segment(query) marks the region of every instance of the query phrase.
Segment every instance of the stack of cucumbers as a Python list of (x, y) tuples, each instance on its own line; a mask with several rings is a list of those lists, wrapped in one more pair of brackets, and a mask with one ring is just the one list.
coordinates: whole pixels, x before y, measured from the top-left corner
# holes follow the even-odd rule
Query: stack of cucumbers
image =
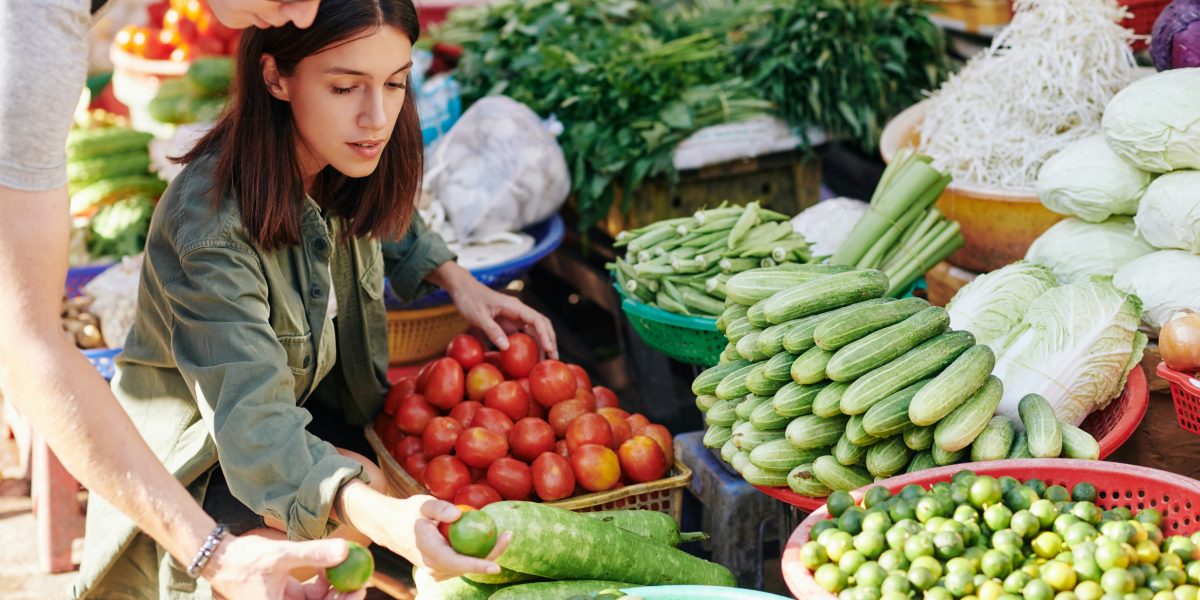
[(794, 233), (788, 216), (762, 208), (756, 200), (744, 206), (726, 206), (700, 211), (692, 216), (664, 220), (642, 228), (619, 233), (614, 246), (626, 248), (626, 254), (608, 265), (621, 289), (630, 297), (673, 313), (692, 316), (717, 317), (725, 310), (726, 282), (736, 274), (758, 267), (804, 263), (811, 259), (808, 244), (800, 234)]
[(514, 534), (508, 547), (496, 560), (503, 572), (495, 575), (471, 574), (437, 583), (419, 568), (413, 577), (418, 582), (418, 599), (459, 600), (515, 600), (562, 599), (615, 589), (657, 585), (685, 585), (736, 586), (735, 579), (726, 567), (695, 557), (674, 547), (680, 543), (697, 538), (697, 534), (681, 534), (673, 518), (663, 513), (640, 510), (606, 511), (579, 513), (531, 502), (505, 501), (490, 504), (479, 510), (494, 523), (495, 532), (509, 531)]
[[(719, 364), (698, 376), (692, 387), (708, 427), (704, 440), (753, 485), (789, 488), (803, 496), (825, 496), (834, 490), (851, 490), (899, 473), (955, 463), (970, 457), (981, 460), (1006, 457), (1020, 441), (1013, 426), (992, 419), (1003, 392), (1001, 381), (991, 374), (996, 357), (968, 332), (950, 330), (948, 312), (919, 298), (889, 299), (889, 279), (880, 271), (828, 265), (792, 265), (746, 271), (728, 279), (726, 308), (716, 323), (729, 341)], [(1062, 442), (1057, 451), (1072, 457), (1094, 458), (1098, 451), (1081, 430), (1066, 436), (1050, 410), (1031, 401), (1024, 447), (1032, 453), (1034, 430), (1058, 431)], [(1048, 453), (1054, 446), (1038, 435), (1038, 451)], [(1048, 418), (1056, 427), (1037, 425)]]
[(90, 214), (118, 200), (137, 196), (155, 199), (166, 189), (166, 183), (149, 171), (151, 162), (148, 147), (153, 135), (116, 124), (107, 124), (103, 126), (73, 129), (68, 135), (67, 148), (68, 187), (71, 194), (70, 206), (72, 214)]

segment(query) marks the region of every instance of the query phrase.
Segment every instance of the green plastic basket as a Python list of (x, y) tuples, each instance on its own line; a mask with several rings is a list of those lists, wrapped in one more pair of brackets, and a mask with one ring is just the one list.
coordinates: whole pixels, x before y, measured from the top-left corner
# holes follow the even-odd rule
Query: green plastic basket
[(727, 344), (724, 334), (716, 329), (716, 319), (681, 315), (669, 312), (628, 297), (619, 286), (613, 285), (622, 298), (622, 309), (637, 333), (647, 345), (677, 361), (706, 367), (716, 365)]

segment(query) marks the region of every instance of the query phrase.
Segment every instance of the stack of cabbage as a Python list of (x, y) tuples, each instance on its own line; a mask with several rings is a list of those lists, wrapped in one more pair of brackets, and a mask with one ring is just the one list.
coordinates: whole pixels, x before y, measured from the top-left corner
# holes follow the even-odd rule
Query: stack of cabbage
[(1177, 310), (1200, 310), (1200, 233), (1200, 102), (1200, 68), (1170, 70), (1142, 79), (1117, 94), (1108, 105), (1103, 116), (1103, 133), (1072, 144), (1050, 159), (1039, 172), (1037, 190), (1045, 207), (1071, 217), (1051, 228), (1031, 246), (1026, 258), (1046, 266), (1062, 282), (1079, 282), (1096, 275), (1111, 276), (1118, 290), (1138, 296), (1143, 304), (1145, 324), (1155, 331)]
[[(947, 311), (918, 298), (884, 299), (890, 286), (887, 277), (877, 270), (853, 270), (848, 267), (810, 264), (752, 270), (733, 276), (727, 283), (728, 307), (717, 323), (730, 341), (720, 364), (702, 373), (692, 384), (708, 428), (703, 440), (754, 485), (789, 488), (805, 496), (824, 496), (831, 490), (854, 489), (882, 477), (956, 462), (970, 455), (972, 460), (994, 460), (1030, 452), (1017, 441), (1017, 421), (993, 417), (1004, 393), (1000, 380), (992, 374), (995, 359), (991, 348), (977, 344), (971, 332), (950, 330)], [(1069, 442), (1053, 451), (1077, 458), (1096, 458), (1098, 447), (1089, 435), (1066, 423), (1059, 425), (1047, 406), (1038, 422), (1063, 430)]]

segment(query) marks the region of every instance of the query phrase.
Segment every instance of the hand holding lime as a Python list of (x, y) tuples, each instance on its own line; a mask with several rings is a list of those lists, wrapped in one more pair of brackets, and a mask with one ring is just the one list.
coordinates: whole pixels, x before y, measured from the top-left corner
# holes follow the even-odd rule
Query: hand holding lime
[(461, 554), (478, 558), (483, 558), (488, 556), (495, 546), (498, 538), (497, 528), (492, 518), (482, 511), (465, 511), (459, 519), (449, 526), (449, 540), (452, 547), (455, 551)]
[(348, 551), (346, 559), (337, 565), (326, 569), (325, 576), (332, 587), (339, 592), (352, 592), (363, 588), (367, 583), (374, 570), (374, 560), (369, 551), (361, 545), (352, 541), (347, 541)]

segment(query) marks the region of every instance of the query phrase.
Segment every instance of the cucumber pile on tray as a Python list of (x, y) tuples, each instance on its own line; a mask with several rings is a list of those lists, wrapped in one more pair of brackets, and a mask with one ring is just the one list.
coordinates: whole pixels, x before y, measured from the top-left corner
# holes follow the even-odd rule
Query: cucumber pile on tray
[(716, 317), (725, 310), (726, 282), (735, 274), (752, 269), (780, 264), (805, 263), (811, 259), (807, 242), (800, 234), (794, 233), (788, 216), (762, 208), (757, 201), (742, 207), (726, 206), (700, 211), (693, 216), (664, 220), (642, 228), (619, 233), (613, 247), (625, 247), (626, 254), (608, 265), (621, 289), (630, 297), (673, 313), (691, 316)]
[(1200, 592), (1200, 534), (1164, 536), (1163, 514), (1149, 506), (1135, 515), (1122, 506), (1107, 511), (1097, 505), (1097, 489), (1090, 483), (1077, 483), (1071, 490), (1033, 478), (1022, 483), (1009, 476), (994, 478), (964, 470), (926, 490), (917, 485), (907, 485), (894, 496), (884, 487), (870, 487), (859, 506), (847, 492), (834, 492), (826, 502), (831, 519), (815, 523), (798, 557), (820, 588), (841, 598), (936, 599), (976, 598), (980, 600), (1088, 600), (1142, 598), (1149, 600), (1195, 600)]
[(1022, 439), (1011, 422), (992, 419), (1003, 393), (1001, 381), (991, 374), (996, 357), (968, 332), (950, 330), (948, 312), (919, 298), (885, 299), (891, 287), (883, 272), (813, 264), (757, 269), (735, 275), (726, 282), (727, 307), (716, 322), (729, 341), (719, 364), (700, 374), (691, 386), (708, 427), (703, 441), (753, 485), (790, 488), (800, 495), (822, 497), (834, 490), (852, 490), (895, 474), (955, 463), (970, 457), (979, 460), (1002, 458), (1023, 448), (1034, 456), (1096, 457), (1095, 441), (1074, 427), (1068, 436), (1049, 408), (1030, 400), (1030, 411), (1021, 415), (1029, 431)]
[(495, 561), (503, 568), (499, 574), (470, 574), (439, 582), (422, 569), (414, 571), (419, 600), (526, 600), (542, 598), (568, 598), (623, 588), (659, 585), (705, 585), (734, 587), (736, 583), (732, 573), (725, 567), (693, 556), (674, 547), (683, 542), (707, 538), (702, 534), (681, 533), (672, 516), (653, 511), (625, 510), (579, 513), (531, 502), (502, 501), (465, 514), (487, 522), (487, 543), (480, 546), (478, 532), (458, 532), (451, 523), (447, 537), (454, 548), (461, 553), (483, 557), (489, 554), (499, 533), (509, 531), (514, 535), (507, 548)]

